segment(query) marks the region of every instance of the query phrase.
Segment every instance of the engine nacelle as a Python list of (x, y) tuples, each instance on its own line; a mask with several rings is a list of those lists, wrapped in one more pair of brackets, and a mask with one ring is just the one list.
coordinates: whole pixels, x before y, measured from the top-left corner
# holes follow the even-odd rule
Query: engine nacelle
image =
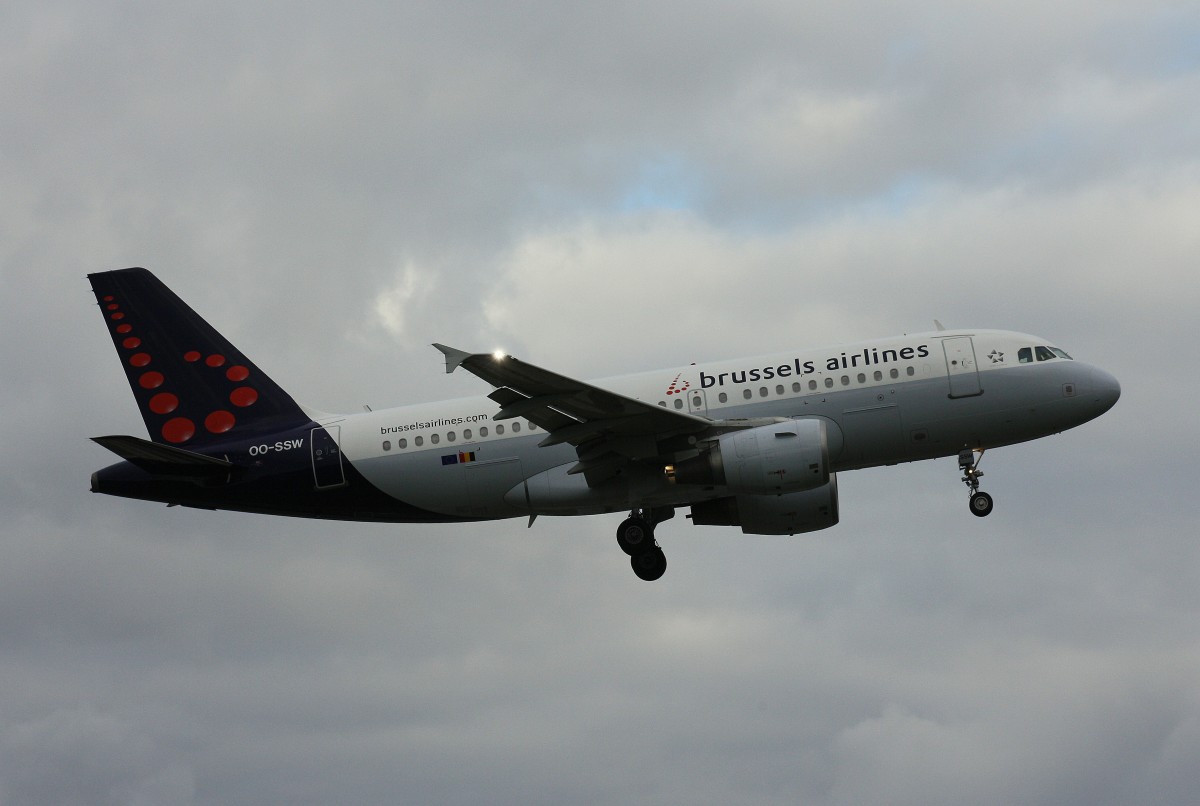
[(693, 504), (691, 518), (694, 525), (740, 526), (743, 533), (763, 535), (789, 535), (820, 530), (836, 525), (839, 519), (836, 474), (830, 474), (828, 483), (815, 489), (780, 495), (741, 495)]
[(759, 495), (780, 494), (820, 488), (830, 480), (828, 441), (825, 422), (820, 419), (801, 419), (727, 433), (720, 436), (711, 448), (697, 456), (676, 463), (671, 473), (676, 483), (724, 486), (732, 492)]

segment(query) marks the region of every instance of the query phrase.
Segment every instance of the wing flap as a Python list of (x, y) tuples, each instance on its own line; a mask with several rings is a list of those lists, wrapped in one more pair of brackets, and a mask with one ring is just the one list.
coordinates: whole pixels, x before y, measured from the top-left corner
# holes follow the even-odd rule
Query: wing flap
[[(488, 397), (501, 405), (501, 411), (492, 419), (500, 420), (523, 416), (548, 432), (552, 432), (578, 422), (578, 421), (551, 408), (543, 403), (533, 404), (534, 399), (525, 396), (509, 388), (505, 387), (493, 391)], [(507, 412), (510, 416), (503, 416)]]
[(501, 407), (494, 419), (526, 418), (548, 432), (539, 447), (547, 447), (567, 443), (575, 446), (581, 457), (571, 473), (584, 473), (589, 485), (618, 472), (620, 467), (631, 462), (655, 459), (659, 442), (685, 434), (697, 434), (710, 430), (714, 423), (709, 419), (655, 405), (552, 372), (504, 354), (469, 353), (439, 344), (435, 346), (446, 358), (448, 371), (461, 367), (497, 388), (488, 396)]
[(520, 396), (491, 397), (505, 407), (517, 403), (534, 407), (540, 406), (566, 415), (578, 422), (605, 420), (635, 422), (632, 433), (652, 433), (666, 436), (704, 431), (712, 424), (707, 418), (667, 409), (549, 371), (507, 355), (480, 353), (471, 354), (436, 343), (437, 348), (447, 356), (447, 365), (460, 366), (498, 389), (510, 389)]

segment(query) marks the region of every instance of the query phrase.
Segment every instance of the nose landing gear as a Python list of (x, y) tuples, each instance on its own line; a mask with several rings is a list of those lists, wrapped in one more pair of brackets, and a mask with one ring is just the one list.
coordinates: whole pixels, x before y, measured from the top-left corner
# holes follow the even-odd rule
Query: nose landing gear
[(665, 572), (667, 564), (665, 554), (654, 539), (653, 531), (656, 524), (673, 516), (675, 511), (671, 508), (656, 508), (644, 510), (634, 510), (626, 520), (621, 523), (617, 530), (617, 542), (621, 549), (629, 556), (634, 573), (642, 580), (651, 581), (659, 579)]
[(968, 449), (960, 452), (958, 459), (960, 469), (963, 473), (962, 480), (970, 490), (969, 507), (972, 514), (981, 517), (987, 516), (993, 509), (993, 498), (987, 493), (979, 490), (980, 484), (979, 480), (984, 474), (977, 469), (985, 449), (978, 449), (978, 459), (975, 455), (976, 450)]

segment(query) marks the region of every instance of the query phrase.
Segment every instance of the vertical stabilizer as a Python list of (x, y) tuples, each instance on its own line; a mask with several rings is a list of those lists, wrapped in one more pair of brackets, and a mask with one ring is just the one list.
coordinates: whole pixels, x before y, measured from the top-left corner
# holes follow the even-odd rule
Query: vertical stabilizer
[(293, 399), (244, 355), (159, 280), (144, 268), (130, 268), (88, 275), (90, 281), (130, 385), (153, 442), (194, 448), (234, 439), (250, 438), (303, 425), (311, 421)]

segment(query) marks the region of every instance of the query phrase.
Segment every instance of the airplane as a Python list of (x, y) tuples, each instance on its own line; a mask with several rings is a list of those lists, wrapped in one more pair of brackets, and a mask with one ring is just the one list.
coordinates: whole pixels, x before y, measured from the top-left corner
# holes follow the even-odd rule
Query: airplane
[(666, 557), (655, 537), (656, 528), (683, 507), (694, 525), (736, 526), (745, 534), (792, 535), (830, 528), (839, 522), (837, 472), (957, 455), (972, 514), (985, 517), (994, 509), (992, 496), (980, 490), (979, 461), (986, 450), (1052, 435), (1094, 419), (1117, 403), (1121, 387), (1111, 373), (1073, 358), (1046, 339), (1009, 331), (943, 329), (871, 341), (703, 363), (585, 382), (550, 371), (501, 352), (468, 352), (437, 343), (448, 373), (462, 369), (494, 387), (488, 395), (349, 414), (327, 414), (304, 407), (145, 268), (128, 268), (87, 275), (151, 438), (118, 434), (93, 439), (123, 459), (91, 476), (91, 492), (195, 508), (351, 521), (407, 523), (465, 522), (524, 517), (628, 513), (617, 529), (617, 541), (639, 579), (656, 580), (666, 571)]

